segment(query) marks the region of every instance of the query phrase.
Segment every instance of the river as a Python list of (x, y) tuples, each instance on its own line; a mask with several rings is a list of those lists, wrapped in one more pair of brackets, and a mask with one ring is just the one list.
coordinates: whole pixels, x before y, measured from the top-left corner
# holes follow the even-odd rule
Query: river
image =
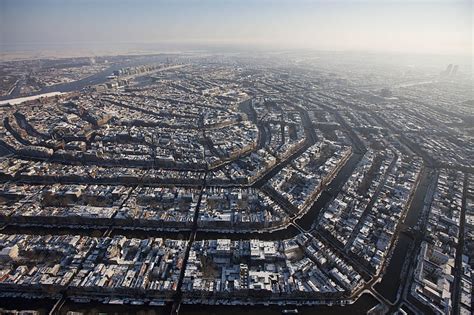
[[(145, 58), (141, 58), (134, 60), (128, 60), (121, 62), (116, 62), (104, 70), (82, 79), (76, 81), (53, 85), (45, 87), (38, 91), (24, 95), (21, 95), (21, 97), (32, 96), (54, 92), (63, 92), (63, 93), (82, 90), (82, 89), (92, 85), (102, 84), (108, 80), (107, 77), (113, 74), (114, 71), (124, 68), (165, 61), (168, 55), (156, 55), (152, 56), (149, 56)], [(10, 95), (0, 96), (0, 101), (7, 100), (19, 97), (19, 94), (21, 82)]]

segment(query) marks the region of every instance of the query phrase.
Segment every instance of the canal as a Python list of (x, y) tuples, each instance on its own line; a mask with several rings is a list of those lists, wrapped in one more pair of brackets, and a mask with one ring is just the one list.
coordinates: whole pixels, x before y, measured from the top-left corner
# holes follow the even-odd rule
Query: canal
[[(411, 236), (411, 233), (399, 232), (398, 239), (391, 260), (381, 281), (374, 286), (374, 289), (391, 302), (396, 302), (397, 296), (402, 279), (406, 282), (406, 274), (408, 270), (406, 263), (413, 254), (415, 254), (412, 250), (408, 250), (414, 245), (414, 240)], [(403, 224), (405, 230), (413, 229), (417, 224), (419, 220), (421, 212), (424, 206), (425, 198), (433, 178), (433, 174), (431, 170), (427, 168), (423, 168), (420, 175), (420, 179)]]
[[(220, 315), (225, 313), (227, 315), (245, 315), (249, 314), (270, 315), (281, 315), (284, 309), (298, 309), (298, 314), (309, 315), (316, 314), (327, 315), (350, 314), (354, 315), (363, 314), (377, 305), (378, 301), (372, 296), (368, 294), (363, 294), (356, 302), (350, 305), (342, 306), (321, 306), (269, 305), (214, 305), (192, 304), (182, 304), (180, 308), (179, 315)], [(97, 302), (92, 302), (85, 304), (78, 303), (68, 300), (60, 311), (60, 315), (66, 315), (68, 311), (78, 312), (89, 315), (108, 314), (118, 314), (122, 315), (134, 314), (155, 315), (170, 314), (170, 306), (157, 306), (143, 305), (139, 306), (129, 305), (108, 305)]]
[(324, 209), (331, 200), (337, 195), (344, 184), (348, 179), (351, 175), (359, 162), (362, 159), (363, 155), (359, 154), (352, 154), (352, 156), (348, 159), (346, 163), (335, 177), (325, 189), (321, 193), (308, 212), (303, 216), (295, 221), (295, 222), (305, 230), (310, 230), (317, 222), (316, 221), (322, 209)]

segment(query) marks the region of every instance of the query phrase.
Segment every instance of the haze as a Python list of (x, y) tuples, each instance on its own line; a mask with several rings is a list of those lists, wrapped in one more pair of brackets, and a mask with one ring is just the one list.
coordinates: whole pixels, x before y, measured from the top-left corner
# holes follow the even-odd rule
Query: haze
[(373, 51), (471, 55), (473, 46), (472, 33), (472, 1), (313, 1), (252, 1), (206, 0), (202, 1), (182, 0), (173, 1), (123, 0), (114, 1), (68, 0), (0, 0), (0, 40), (1, 50), (27, 49), (36, 45), (49, 46), (87, 47), (92, 48), (107, 45), (127, 44), (174, 43), (217, 45), (237, 45), (241, 47), (262, 47), (290, 49), (301, 48), (328, 50)]

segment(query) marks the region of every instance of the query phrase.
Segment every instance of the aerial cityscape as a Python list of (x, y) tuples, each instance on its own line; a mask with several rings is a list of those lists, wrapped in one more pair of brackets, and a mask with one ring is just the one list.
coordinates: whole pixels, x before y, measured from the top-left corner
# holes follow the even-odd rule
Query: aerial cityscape
[(3, 47), (0, 62), (0, 314), (221, 314), (473, 314), (474, 222), (474, 101), (472, 59), (444, 55), (433, 57), (390, 52), (354, 52), (315, 50), (236, 49), (232, 46), (188, 48), (172, 44), (173, 51), (154, 51), (150, 48), (112, 53), (39, 52), (25, 47), (20, 54)]

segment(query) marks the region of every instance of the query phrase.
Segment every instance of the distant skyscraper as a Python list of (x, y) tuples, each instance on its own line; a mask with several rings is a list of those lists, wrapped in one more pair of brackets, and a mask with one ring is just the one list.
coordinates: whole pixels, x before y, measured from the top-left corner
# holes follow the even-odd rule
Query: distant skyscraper
[(443, 72), (444, 76), (449, 76), (452, 70), (453, 66), (453, 64), (449, 64), (446, 69), (444, 73)]
[(458, 65), (454, 65), (454, 66), (451, 73), (452, 76), (456, 75), (457, 71), (458, 71), (459, 67)]

